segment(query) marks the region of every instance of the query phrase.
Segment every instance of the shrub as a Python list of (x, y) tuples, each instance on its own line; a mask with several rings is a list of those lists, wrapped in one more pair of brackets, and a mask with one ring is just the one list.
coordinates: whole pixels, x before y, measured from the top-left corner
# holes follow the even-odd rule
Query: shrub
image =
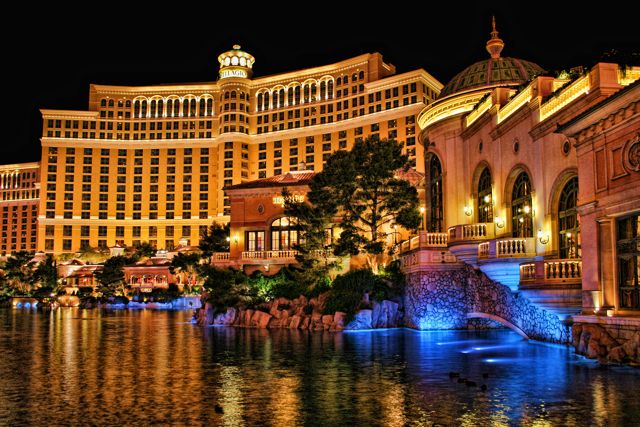
[(268, 301), (275, 298), (283, 297), (289, 299), (293, 299), (298, 298), (301, 294), (305, 295), (306, 291), (305, 286), (295, 281), (291, 276), (291, 270), (284, 268), (273, 276), (266, 276), (258, 271), (252, 274), (248, 279), (248, 284), (259, 301)]
[(376, 299), (381, 300), (387, 297), (389, 293), (389, 288), (380, 277), (375, 275), (370, 269), (361, 269), (359, 270), (353, 270), (343, 275), (336, 277), (324, 305), (323, 314), (331, 314), (337, 311), (345, 312), (347, 321), (351, 319), (360, 306), (364, 292), (367, 292)]

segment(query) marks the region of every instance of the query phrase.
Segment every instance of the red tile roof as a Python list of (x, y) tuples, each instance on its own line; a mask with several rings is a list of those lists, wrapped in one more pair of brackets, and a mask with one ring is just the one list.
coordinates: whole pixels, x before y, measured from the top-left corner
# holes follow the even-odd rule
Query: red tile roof
[(223, 190), (232, 190), (258, 188), (280, 187), (308, 185), (316, 173), (312, 171), (304, 170), (302, 171), (292, 171), (287, 173), (266, 178), (229, 186), (223, 188)]

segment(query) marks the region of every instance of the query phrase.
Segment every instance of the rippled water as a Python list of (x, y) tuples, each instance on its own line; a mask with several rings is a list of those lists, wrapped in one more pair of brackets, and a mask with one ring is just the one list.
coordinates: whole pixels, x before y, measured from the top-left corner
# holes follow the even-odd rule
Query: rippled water
[[(200, 328), (189, 323), (189, 312), (111, 311), (60, 309), (52, 312), (0, 309), (0, 425), (109, 425), (136, 424), (308, 426), (352, 425), (357, 426), (456, 425), (475, 426), (498, 425), (619, 426), (640, 424), (640, 371), (629, 368), (604, 368), (573, 355), (569, 348), (524, 342), (512, 332), (424, 332), (397, 330), (338, 333), (250, 330), (218, 327)], [(462, 377), (487, 385), (487, 391), (461, 384), (447, 375), (451, 371), (460, 372)]]

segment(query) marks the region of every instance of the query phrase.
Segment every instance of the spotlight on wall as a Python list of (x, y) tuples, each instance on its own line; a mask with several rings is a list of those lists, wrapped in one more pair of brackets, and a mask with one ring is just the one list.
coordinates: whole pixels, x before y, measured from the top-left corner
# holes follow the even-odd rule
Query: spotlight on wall
[(548, 243), (550, 238), (549, 234), (545, 234), (540, 228), (537, 233), (537, 237), (540, 243), (543, 244), (543, 245)]
[(495, 225), (498, 229), (502, 229), (505, 225), (505, 221), (504, 218), (498, 217), (496, 217), (494, 223), (495, 221)]
[(471, 216), (473, 212), (473, 208), (470, 206), (464, 206), (464, 214), (467, 216)]
[(234, 235), (233, 239), (234, 243), (238, 244), (239, 240), (239, 237), (236, 233), (236, 235)]

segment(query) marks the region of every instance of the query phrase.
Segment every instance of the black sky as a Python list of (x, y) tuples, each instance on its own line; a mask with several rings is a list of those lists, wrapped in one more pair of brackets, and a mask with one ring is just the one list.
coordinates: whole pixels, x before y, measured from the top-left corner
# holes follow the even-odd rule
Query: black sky
[[(232, 0), (225, 9), (199, 6), (189, 2), (175, 3), (169, 8), (156, 3), (145, 8), (131, 1), (127, 3), (91, 3), (96, 12), (69, 10), (59, 4), (38, 8), (34, 3), (24, 4), (20, 13), (4, 17), (18, 26), (18, 30), (2, 28), (5, 80), (3, 138), (0, 148), (0, 164), (39, 160), (41, 123), (39, 108), (87, 110), (89, 83), (128, 85), (212, 81), (217, 77), (217, 55), (237, 43), (256, 57), (254, 76), (260, 76), (331, 63), (364, 53), (378, 51), (401, 72), (422, 67), (443, 83), (465, 67), (488, 56), (483, 47), (489, 36), (491, 15), (495, 14), (500, 35), (506, 44), (503, 54), (533, 61), (550, 70), (566, 69), (578, 65), (592, 65), (613, 47), (628, 52), (640, 52), (640, 25), (635, 11), (620, 12), (621, 2), (610, 3), (612, 11), (590, 9), (578, 1), (547, 5), (533, 2), (514, 8), (515, 2), (496, 2), (468, 5), (463, 2), (446, 2), (436, 7), (420, 1), (422, 11), (398, 1), (390, 1), (378, 8), (359, 1), (357, 8), (344, 1), (340, 3), (308, 2), (287, 6), (270, 3), (246, 16), (251, 7)], [(307, 12), (295, 12), (303, 7)]]

